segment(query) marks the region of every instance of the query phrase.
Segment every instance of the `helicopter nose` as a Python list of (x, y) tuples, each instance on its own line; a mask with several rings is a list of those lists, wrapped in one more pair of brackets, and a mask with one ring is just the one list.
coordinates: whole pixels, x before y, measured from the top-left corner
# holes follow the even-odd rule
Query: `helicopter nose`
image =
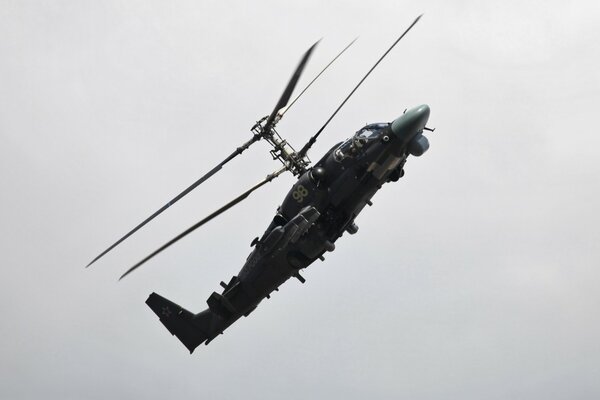
[(430, 109), (428, 105), (424, 104), (408, 110), (401, 116), (394, 120), (391, 125), (391, 128), (394, 134), (404, 142), (409, 140), (418, 132), (422, 131), (428, 120), (430, 113)]

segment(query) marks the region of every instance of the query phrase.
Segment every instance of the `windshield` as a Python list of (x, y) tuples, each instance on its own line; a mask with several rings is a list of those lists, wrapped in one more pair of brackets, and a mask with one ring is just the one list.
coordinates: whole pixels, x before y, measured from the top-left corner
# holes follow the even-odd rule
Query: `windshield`
[(371, 124), (366, 126), (361, 129), (352, 137), (343, 142), (334, 152), (334, 159), (339, 162), (347, 158), (353, 158), (360, 152), (364, 145), (378, 139), (382, 136), (384, 129), (390, 124), (384, 123), (380, 123), (376, 124)]
[(355, 138), (360, 142), (365, 143), (371, 140), (379, 139), (384, 131), (382, 130), (390, 124), (384, 123), (378, 123), (376, 124), (370, 124), (366, 126), (361, 129), (355, 134)]

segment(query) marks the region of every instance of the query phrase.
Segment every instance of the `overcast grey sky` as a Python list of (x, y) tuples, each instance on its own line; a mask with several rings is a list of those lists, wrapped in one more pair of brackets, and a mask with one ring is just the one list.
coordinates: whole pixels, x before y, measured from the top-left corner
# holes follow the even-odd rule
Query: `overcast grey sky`
[[(0, 1), (0, 255), (3, 274), (0, 283), (0, 399), (249, 398), (512, 399), (596, 399), (600, 397), (600, 249), (598, 106), (600, 102), (600, 4), (592, 1), (419, 1), (241, 2), (219, 1)], [(292, 280), (248, 318), (240, 320), (223, 335), (191, 356), (143, 303), (153, 290), (196, 312), (205, 308), (208, 295), (240, 270), (252, 239), (264, 230), (294, 178), (285, 175), (117, 284), (115, 279), (133, 263), (278, 167), (262, 142), (88, 270), (83, 268), (94, 256), (248, 139), (252, 122), (270, 112), (303, 52), (316, 40), (323, 38), (299, 85), (307, 83), (349, 40), (361, 36), (347, 54), (298, 102), (279, 125), (279, 131), (298, 148), (314, 133), (371, 65), (420, 12), (426, 14), (332, 122), (312, 152), (313, 159), (366, 123), (393, 120), (406, 108), (427, 102), (431, 107), (431, 150), (422, 157), (409, 159), (404, 179), (383, 189), (358, 219), (359, 234), (338, 241), (336, 251), (304, 272), (306, 285)]]

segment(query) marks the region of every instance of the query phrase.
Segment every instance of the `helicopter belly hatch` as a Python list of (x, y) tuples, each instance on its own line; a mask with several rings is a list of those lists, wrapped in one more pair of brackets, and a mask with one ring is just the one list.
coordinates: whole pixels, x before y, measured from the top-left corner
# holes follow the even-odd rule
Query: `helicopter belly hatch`
[(269, 153), (284, 165), (235, 198), (169, 241), (123, 273), (120, 280), (178, 241), (249, 197), (254, 192), (287, 171), (298, 178), (285, 197), (274, 218), (261, 237), (253, 240), (251, 244), (252, 249), (240, 271), (227, 284), (221, 281), (222, 291), (211, 293), (206, 302), (209, 307), (196, 314), (155, 293), (150, 294), (146, 303), (172, 335), (176, 336), (191, 353), (201, 343), (208, 344), (242, 316), (248, 316), (262, 301), (289, 279), (294, 277), (304, 284), (300, 271), (319, 259), (323, 261), (323, 253), (334, 251), (336, 241), (346, 232), (353, 234), (359, 231), (354, 220), (384, 183), (398, 180), (404, 173), (403, 167), (409, 155), (420, 156), (428, 149), (429, 143), (423, 133), (429, 117), (429, 106), (422, 105), (406, 111), (393, 121), (366, 125), (349, 138), (333, 147), (312, 168), (307, 153), (330, 122), (374, 69), (419, 20), (420, 15), (397, 39), (351, 91), (320, 129), (297, 152), (275, 129), (277, 123), (296, 101), (328, 67), (352, 45), (354, 41), (344, 48), (290, 104), (290, 99), (297, 83), (317, 43), (305, 52), (271, 114), (261, 119), (251, 128), (252, 138), (237, 148), (211, 170), (118, 240), (92, 260), (87, 267), (94, 263), (176, 202), (221, 170), (223, 166), (260, 140), (266, 140), (273, 148)]

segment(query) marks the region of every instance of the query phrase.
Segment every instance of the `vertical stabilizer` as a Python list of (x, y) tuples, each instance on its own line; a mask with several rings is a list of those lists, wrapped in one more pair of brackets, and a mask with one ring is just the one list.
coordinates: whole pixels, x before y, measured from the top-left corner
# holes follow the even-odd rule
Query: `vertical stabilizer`
[(171, 334), (177, 337), (188, 349), (192, 353), (196, 347), (208, 340), (212, 340), (219, 332), (215, 330), (217, 326), (221, 324), (221, 318), (208, 309), (196, 314), (194, 314), (165, 298), (153, 292), (145, 302), (151, 308)]

